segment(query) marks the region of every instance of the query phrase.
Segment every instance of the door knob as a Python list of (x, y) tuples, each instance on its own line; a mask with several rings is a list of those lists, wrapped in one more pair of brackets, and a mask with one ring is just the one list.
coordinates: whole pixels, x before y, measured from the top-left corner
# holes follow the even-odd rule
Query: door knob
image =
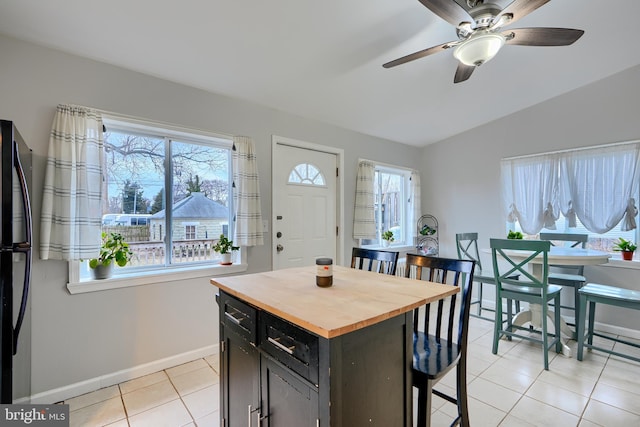
[(284, 247), (280, 244), (279, 243), (276, 247), (277, 252), (279, 253), (284, 250)]

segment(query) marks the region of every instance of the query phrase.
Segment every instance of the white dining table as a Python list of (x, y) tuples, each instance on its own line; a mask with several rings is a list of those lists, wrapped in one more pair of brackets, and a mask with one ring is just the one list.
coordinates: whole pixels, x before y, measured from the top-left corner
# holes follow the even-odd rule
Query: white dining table
[[(611, 254), (601, 251), (589, 249), (562, 247), (552, 246), (547, 256), (549, 266), (556, 265), (596, 265), (608, 263)], [(537, 304), (530, 304), (527, 310), (523, 310), (514, 316), (512, 323), (517, 326), (522, 326), (528, 322), (535, 328), (541, 328), (542, 311), (541, 306)], [(542, 254), (531, 261), (531, 274), (539, 278), (542, 276)], [(531, 251), (505, 250), (505, 254), (515, 260), (522, 260), (531, 255)], [(570, 338), (575, 338), (575, 331), (571, 329), (561, 316), (560, 333)], [(562, 352), (566, 357), (571, 357), (571, 349), (562, 339)], [(556, 328), (554, 321), (554, 312), (550, 309), (547, 313), (553, 327), (555, 334)], [(491, 253), (491, 249), (487, 249), (482, 251)]]

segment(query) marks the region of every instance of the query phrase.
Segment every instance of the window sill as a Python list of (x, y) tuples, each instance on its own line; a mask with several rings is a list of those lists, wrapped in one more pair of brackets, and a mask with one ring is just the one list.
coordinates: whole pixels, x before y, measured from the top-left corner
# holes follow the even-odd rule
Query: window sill
[(611, 258), (608, 263), (595, 266), (593, 267), (602, 267), (617, 268), (636, 269), (640, 270), (640, 260), (636, 260), (636, 259), (629, 261), (618, 258)]
[(416, 247), (414, 246), (407, 246), (403, 245), (393, 246), (395, 245), (387, 246), (372, 245), (368, 245), (366, 246), (362, 246), (363, 248), (368, 249), (376, 250), (393, 251), (397, 251), (401, 253), (410, 252), (416, 252)]
[(128, 275), (119, 275), (108, 279), (100, 280), (89, 280), (78, 282), (71, 282), (67, 284), (67, 288), (70, 294), (77, 294), (117, 289), (154, 284), (173, 281), (192, 279), (207, 278), (245, 272), (248, 268), (247, 263), (241, 263), (228, 266), (215, 265), (217, 266), (195, 267), (191, 267), (187, 269), (176, 269), (168, 271), (139, 273)]

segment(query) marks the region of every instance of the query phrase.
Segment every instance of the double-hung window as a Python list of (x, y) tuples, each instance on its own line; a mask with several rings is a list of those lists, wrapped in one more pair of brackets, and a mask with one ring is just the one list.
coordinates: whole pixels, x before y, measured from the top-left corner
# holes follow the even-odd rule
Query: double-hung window
[[(102, 233), (120, 233), (133, 251), (133, 257), (127, 266), (116, 269), (115, 275), (136, 275), (136, 273), (157, 272), (183, 267), (218, 265), (221, 255), (212, 250), (221, 234), (228, 235), (233, 218), (233, 208), (231, 160), (232, 140), (209, 135), (136, 122), (105, 117), (103, 210)], [(86, 261), (80, 264), (80, 280), (90, 278), (90, 272)]]
[(369, 246), (382, 246), (383, 242), (382, 235), (389, 230), (393, 233), (393, 239), (389, 244), (393, 246), (413, 246), (413, 235), (410, 231), (415, 228), (415, 224), (410, 224), (410, 183), (411, 171), (386, 165), (377, 165), (375, 167), (374, 181), (374, 204), (376, 235), (376, 239), (362, 239), (362, 245)]

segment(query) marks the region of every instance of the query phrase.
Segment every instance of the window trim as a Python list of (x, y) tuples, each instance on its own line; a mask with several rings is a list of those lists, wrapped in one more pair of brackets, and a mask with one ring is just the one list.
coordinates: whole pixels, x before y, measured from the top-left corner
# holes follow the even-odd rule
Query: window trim
[(162, 271), (158, 270), (119, 275), (106, 279), (97, 280), (93, 279), (79, 281), (80, 261), (69, 261), (69, 272), (70, 278), (67, 284), (67, 288), (70, 294), (76, 294), (119, 289), (132, 287), (165, 283), (190, 279), (209, 278), (241, 273), (247, 271), (249, 266), (246, 258), (246, 250), (240, 249), (240, 262), (227, 266), (216, 264), (174, 268), (167, 268)]
[[(183, 224), (185, 231), (185, 240), (196, 240), (197, 236), (197, 228), (198, 228), (197, 224), (185, 223), (183, 223)], [(191, 226), (193, 229), (192, 233), (189, 231)], [(194, 237), (189, 237), (192, 236)]]
[[(245, 246), (236, 252), (240, 258), (230, 266), (223, 266), (215, 263), (205, 264), (193, 264), (189, 266), (172, 266), (150, 270), (127, 272), (123, 274), (114, 274), (111, 278), (98, 280), (90, 278), (80, 279), (81, 261), (69, 261), (68, 266), (69, 278), (67, 288), (71, 294), (91, 292), (190, 279), (220, 276), (245, 272), (248, 268), (247, 252)], [(184, 127), (173, 124), (98, 110), (102, 115), (102, 120), (105, 127), (111, 126), (123, 131), (128, 131), (133, 133), (158, 136), (158, 129), (162, 130), (162, 137), (173, 139), (183, 142), (202, 144), (205, 139), (211, 146), (229, 149), (233, 146), (233, 136), (225, 134)], [(232, 170), (229, 169), (229, 180), (232, 181)], [(230, 194), (230, 200), (233, 200), (233, 194)]]

